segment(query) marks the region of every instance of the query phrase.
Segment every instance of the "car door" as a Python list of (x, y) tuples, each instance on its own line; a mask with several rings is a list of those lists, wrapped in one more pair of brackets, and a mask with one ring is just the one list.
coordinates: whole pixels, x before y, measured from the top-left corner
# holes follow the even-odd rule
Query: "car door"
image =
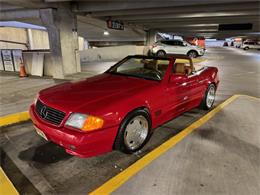
[(187, 75), (187, 79), (186, 84), (187, 82), (186, 90), (188, 91), (187, 96), (187, 106), (186, 104), (187, 109), (194, 108), (199, 102), (200, 104), (201, 99), (204, 94), (204, 85), (202, 81), (201, 83), (200, 75), (196, 72), (195, 71), (191, 60), (188, 61), (190, 62), (185, 63), (185, 69), (190, 71), (186, 71)]
[[(178, 62), (173, 65), (172, 70), (167, 86), (166, 91), (168, 99), (168, 111), (167, 115), (171, 115), (172, 117), (182, 112), (186, 109), (186, 107), (188, 100), (188, 96), (187, 83), (188, 77), (185, 73), (184, 66), (184, 64), (177, 61)], [(182, 68), (178, 68), (179, 66), (180, 64)]]
[(171, 40), (173, 41), (169, 41), (169, 46), (168, 47), (169, 53), (174, 54), (182, 54), (182, 50), (180, 46), (180, 44), (178, 40)]
[(188, 96), (188, 92), (186, 88), (187, 86), (186, 84), (187, 76), (183, 75), (174, 75), (174, 72), (171, 76), (171, 79), (170, 79), (166, 89), (166, 91), (168, 99), (168, 111), (167, 115), (169, 115), (172, 117), (182, 112), (186, 109), (186, 107)]
[(179, 41), (177, 42), (178, 46), (178, 49), (179, 53), (177, 54), (182, 54), (186, 55), (188, 51), (188, 46), (186, 43), (185, 45), (183, 41)]

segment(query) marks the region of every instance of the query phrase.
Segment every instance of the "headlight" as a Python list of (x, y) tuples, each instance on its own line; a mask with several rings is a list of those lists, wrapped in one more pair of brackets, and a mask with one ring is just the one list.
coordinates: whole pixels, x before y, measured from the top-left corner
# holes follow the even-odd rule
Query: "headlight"
[(104, 123), (104, 121), (100, 118), (94, 116), (83, 114), (77, 113), (72, 113), (66, 122), (65, 125), (68, 126), (73, 127), (79, 129), (83, 131), (90, 131), (102, 128)]

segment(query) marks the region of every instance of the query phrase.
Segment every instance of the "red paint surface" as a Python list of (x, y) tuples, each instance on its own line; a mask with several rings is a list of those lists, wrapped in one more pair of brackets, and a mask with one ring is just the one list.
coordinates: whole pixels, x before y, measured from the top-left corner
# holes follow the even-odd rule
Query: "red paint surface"
[[(54, 125), (43, 120), (35, 113), (35, 104), (31, 105), (30, 110), (31, 119), (36, 126), (45, 133), (48, 139), (65, 148), (68, 153), (82, 157), (88, 157), (97, 155), (111, 151), (115, 140), (120, 123), (129, 112), (141, 107), (146, 107), (149, 111), (151, 118), (153, 129), (182, 113), (198, 106), (202, 99), (209, 83), (215, 83), (217, 87), (219, 82), (217, 74), (217, 68), (209, 67), (203, 71), (190, 76), (180, 76), (172, 74), (173, 65), (174, 59), (171, 59), (166, 74), (161, 82), (105, 73), (76, 83), (67, 83), (48, 88), (39, 92), (39, 99), (45, 104), (51, 107), (66, 113), (65, 118), (59, 126)], [(90, 132), (83, 132), (65, 127), (64, 125), (69, 115), (74, 112), (88, 114), (102, 118), (105, 122), (103, 128)], [(69, 145), (73, 145), (75, 149), (71, 150)], [(160, 115), (154, 115), (159, 110)]]

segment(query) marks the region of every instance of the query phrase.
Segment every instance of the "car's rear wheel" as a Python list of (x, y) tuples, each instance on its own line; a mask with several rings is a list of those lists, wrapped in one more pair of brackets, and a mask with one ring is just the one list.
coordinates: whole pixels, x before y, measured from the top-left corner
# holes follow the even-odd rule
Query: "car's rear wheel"
[(205, 109), (203, 110), (208, 110), (212, 108), (215, 100), (216, 88), (214, 84), (210, 84), (207, 89), (205, 93), (204, 97), (201, 103), (200, 108)]
[(150, 117), (147, 111), (142, 109), (138, 110), (136, 110), (127, 115), (127, 116), (124, 120), (120, 126), (119, 131), (117, 137), (115, 141), (114, 148), (121, 151), (125, 153), (132, 153), (137, 151), (141, 149), (149, 139), (151, 134), (151, 122)]
[(190, 51), (186, 54), (191, 58), (196, 58), (198, 55), (199, 54), (195, 51)]
[(156, 55), (159, 57), (164, 57), (166, 54), (166, 52), (162, 50), (158, 50), (160, 51), (157, 51)]
[(244, 50), (248, 50), (249, 48), (250, 47), (245, 47)]

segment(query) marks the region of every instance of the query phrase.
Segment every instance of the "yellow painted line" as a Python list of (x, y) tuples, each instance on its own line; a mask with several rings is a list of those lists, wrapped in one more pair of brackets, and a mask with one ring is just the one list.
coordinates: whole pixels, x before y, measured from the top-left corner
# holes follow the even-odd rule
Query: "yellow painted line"
[(18, 191), (16, 189), (6, 175), (1, 167), (0, 168), (0, 195), (19, 195)]
[(198, 63), (208, 60), (204, 58), (199, 57), (201, 58), (193, 58), (192, 61), (194, 63)]
[(248, 95), (239, 95), (243, 97), (243, 96), (246, 97), (256, 100), (260, 100), (260, 98), (258, 97), (256, 97)]
[(8, 115), (1, 117), (0, 118), (0, 127), (13, 124), (28, 120), (30, 119), (28, 111), (24, 111), (26, 112), (21, 112)]
[(236, 99), (242, 95), (233, 95), (233, 96), (229, 98), (214, 109), (192, 124), (183, 130), (175, 136), (171, 138), (167, 141), (147, 154), (142, 158), (137, 161), (126, 169), (114, 177), (109, 180), (98, 188), (89, 194), (92, 195), (97, 195), (110, 194), (122, 185), (129, 179), (149, 164), (154, 160), (174, 146), (188, 135), (194, 130), (204, 124), (216, 114), (220, 111), (226, 106)]

